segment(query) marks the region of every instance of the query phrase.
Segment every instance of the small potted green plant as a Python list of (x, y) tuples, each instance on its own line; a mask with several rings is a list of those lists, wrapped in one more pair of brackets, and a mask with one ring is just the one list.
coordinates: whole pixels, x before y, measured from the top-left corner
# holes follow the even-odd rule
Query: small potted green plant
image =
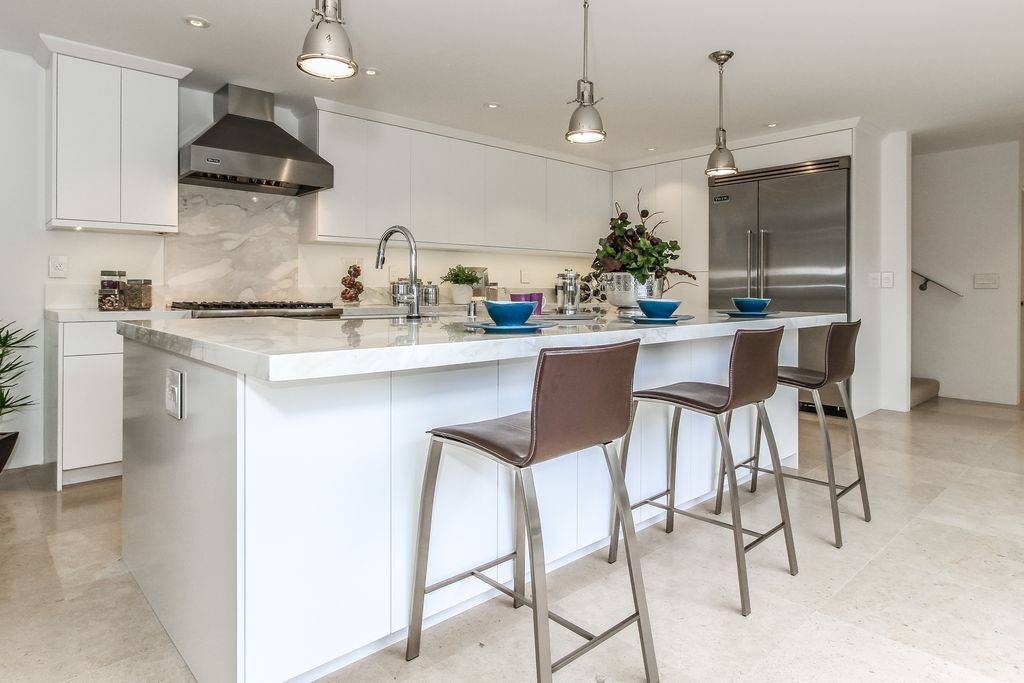
[(480, 276), (474, 271), (462, 265), (457, 265), (450, 268), (445, 275), (441, 276), (441, 281), (447, 283), (451, 286), (453, 304), (467, 304), (471, 301), (473, 294), (473, 287), (480, 283)]
[(13, 327), (13, 323), (0, 324), (0, 473), (4, 469), (12, 454), (18, 439), (19, 432), (2, 432), (2, 424), (8, 415), (34, 404), (30, 396), (16, 393), (17, 382), (31, 363), (22, 358), (18, 351), (34, 347), (29, 343), (37, 333), (33, 330), (28, 332)]

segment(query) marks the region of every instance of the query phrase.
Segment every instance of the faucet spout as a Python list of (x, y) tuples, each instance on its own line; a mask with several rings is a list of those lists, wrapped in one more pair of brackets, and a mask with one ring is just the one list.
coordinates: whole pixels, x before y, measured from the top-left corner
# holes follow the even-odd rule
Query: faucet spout
[(385, 252), (387, 244), (391, 237), (397, 233), (403, 235), (409, 244), (409, 268), (410, 294), (408, 319), (420, 319), (419, 305), (420, 301), (420, 289), (417, 274), (417, 247), (415, 239), (410, 230), (403, 226), (395, 225), (386, 229), (379, 240), (376, 261), (376, 269), (382, 269), (385, 262)]

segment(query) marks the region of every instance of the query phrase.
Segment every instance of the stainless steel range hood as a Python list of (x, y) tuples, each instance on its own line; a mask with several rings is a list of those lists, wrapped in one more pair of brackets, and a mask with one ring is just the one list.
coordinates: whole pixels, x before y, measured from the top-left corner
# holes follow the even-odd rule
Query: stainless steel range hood
[(229, 84), (214, 93), (214, 123), (205, 131), (179, 150), (179, 178), (182, 183), (296, 196), (308, 194), (333, 187), (333, 166), (273, 122), (274, 94)]

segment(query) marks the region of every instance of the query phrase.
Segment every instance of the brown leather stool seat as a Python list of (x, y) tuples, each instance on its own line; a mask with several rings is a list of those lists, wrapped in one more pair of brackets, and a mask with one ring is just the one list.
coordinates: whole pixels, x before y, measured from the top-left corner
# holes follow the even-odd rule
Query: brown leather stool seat
[[(629, 499), (614, 443), (630, 426), (632, 381), (640, 341), (634, 341), (600, 346), (546, 349), (539, 353), (531, 410), (493, 419), (432, 429), (423, 484), (406, 657), (409, 661), (419, 656), (425, 595), (473, 576), (511, 597), (515, 608), (528, 604), (533, 610), (537, 681), (551, 681), (553, 673), (635, 623), (638, 628), (647, 681), (659, 681), (640, 561), (634, 549), (635, 531), (629, 509)], [(546, 570), (540, 515), (532, 465), (596, 446), (602, 447), (610, 478), (614, 505), (624, 517), (625, 547), (635, 612), (608, 629), (596, 635), (548, 609)], [(459, 445), (508, 467), (513, 471), (515, 510), (514, 552), (427, 586), (426, 579), (434, 498), (444, 445)], [(549, 618), (588, 641), (556, 661), (552, 660)], [(491, 577), (486, 570), (514, 561), (512, 589)], [(526, 596), (526, 555), (531, 563), (532, 595)], [(579, 397), (600, 397), (581, 405)]]
[[(778, 373), (779, 384), (811, 391), (824, 443), (826, 480), (822, 480), (784, 472), (784, 477), (825, 486), (829, 489), (834, 531), (834, 546), (842, 548), (842, 535), (838, 502), (841, 497), (856, 487), (860, 488), (864, 520), (869, 522), (871, 518), (856, 422), (850, 405), (847, 386), (855, 367), (855, 346), (861, 322), (830, 323), (827, 334), (823, 362), (824, 370), (796, 367), (780, 367)], [(831, 444), (819, 390), (833, 384), (837, 387), (848, 420), (858, 477), (854, 482), (845, 486), (837, 486)], [(737, 466), (750, 468), (753, 474), (750, 483), (750, 491), (755, 493), (757, 486), (757, 476), (759, 472), (774, 474), (777, 470), (774, 465), (772, 470), (759, 468), (760, 425), (758, 423), (753, 458)], [(716, 505), (716, 513), (720, 511), (721, 505), (719, 501)], [(725, 485), (720, 477), (719, 490)]]
[[(728, 528), (733, 532), (742, 615), (750, 614), (750, 606), (745, 553), (779, 530), (784, 532), (791, 575), (797, 574), (797, 564), (784, 485), (781, 476), (775, 478), (782, 522), (766, 532), (754, 532), (742, 526), (734, 461), (729, 440), (729, 433), (733, 411), (748, 405), (756, 406), (758, 420), (765, 423), (773, 463), (778, 463), (778, 452), (763, 402), (775, 393), (778, 382), (778, 354), (783, 334), (783, 327), (773, 329), (739, 330), (734, 336), (729, 367), (729, 384), (723, 385), (701, 382), (683, 382), (633, 392), (633, 417), (640, 401), (671, 405), (673, 412), (669, 449), (666, 490), (632, 504), (632, 508), (650, 505), (667, 511), (665, 533), (673, 532), (675, 514), (682, 515)], [(714, 417), (722, 451), (721, 473), (729, 478), (733, 522), (729, 524), (675, 506), (676, 478), (680, 419), (683, 408)], [(617, 556), (620, 515), (615, 512), (608, 561), (614, 562)], [(630, 431), (627, 431), (622, 451), (622, 467), (624, 473), (628, 462)], [(746, 544), (743, 534), (752, 535), (756, 538)], [(662, 497), (667, 499), (665, 503), (658, 502)]]
[(825, 373), (813, 370), (803, 368), (788, 366), (779, 366), (778, 379), (780, 384), (807, 390), (819, 389), (825, 385), (827, 378)]
[(727, 411), (729, 400), (729, 388), (725, 386), (699, 382), (682, 382), (653, 389), (634, 392), (634, 398), (669, 402), (706, 413), (717, 415)]

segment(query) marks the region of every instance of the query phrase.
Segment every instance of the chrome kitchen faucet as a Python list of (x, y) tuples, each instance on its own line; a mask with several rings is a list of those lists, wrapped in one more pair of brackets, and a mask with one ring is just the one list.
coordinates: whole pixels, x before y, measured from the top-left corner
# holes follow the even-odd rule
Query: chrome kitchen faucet
[(410, 292), (408, 296), (409, 312), (407, 318), (412, 319), (420, 318), (419, 304), (420, 300), (420, 287), (417, 277), (417, 248), (415, 239), (410, 230), (403, 226), (395, 225), (389, 228), (382, 234), (378, 246), (376, 261), (376, 269), (382, 269), (385, 262), (385, 249), (390, 238), (396, 233), (402, 234), (408, 242), (410, 250), (409, 259), (409, 269)]

